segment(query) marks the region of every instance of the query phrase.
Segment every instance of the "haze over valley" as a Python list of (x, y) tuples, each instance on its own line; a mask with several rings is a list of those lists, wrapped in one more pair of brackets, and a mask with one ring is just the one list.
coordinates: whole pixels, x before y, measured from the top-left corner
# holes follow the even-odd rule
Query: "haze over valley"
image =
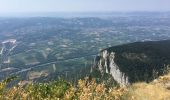
[[(110, 16), (115, 14), (113, 13), (108, 16), (102, 17), (101, 16), (97, 17), (80, 17), (66, 18), (46, 17), (6, 18), (0, 18), (1, 23), (0, 24), (1, 60), (1, 79), (3, 79), (9, 75), (21, 75), (25, 79), (36, 79), (42, 77), (46, 77), (51, 75), (55, 75), (61, 77), (66, 77), (73, 72), (83, 70), (84, 68), (89, 70), (93, 65), (95, 56), (98, 55), (99, 51), (106, 48), (122, 44), (132, 43), (133, 42), (154, 41), (170, 39), (170, 20), (169, 13), (155, 13), (151, 14), (146, 12), (142, 13), (137, 12), (135, 13), (129, 13), (123, 14), (115, 13), (116, 16)], [(12, 40), (17, 42), (11, 47), (9, 47), (10, 41), (12, 44)], [(5, 44), (4, 45), (4, 41), (9, 42)], [(8, 50), (5, 52), (4, 50)]]

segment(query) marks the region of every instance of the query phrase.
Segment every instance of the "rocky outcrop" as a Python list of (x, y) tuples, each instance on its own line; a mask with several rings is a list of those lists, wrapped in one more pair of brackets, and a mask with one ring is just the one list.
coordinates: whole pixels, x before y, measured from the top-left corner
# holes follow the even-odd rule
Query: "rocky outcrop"
[(107, 73), (111, 74), (116, 81), (122, 86), (128, 85), (129, 83), (128, 76), (125, 75), (125, 73), (121, 72), (118, 65), (116, 64), (114, 60), (115, 58), (115, 53), (113, 52), (110, 53), (106, 50), (105, 50), (102, 52), (101, 53), (100, 59), (97, 61), (97, 65), (99, 69), (102, 74)]
[(96, 57), (95, 64), (95, 68), (97, 68), (101, 73), (102, 74), (107, 73), (111, 75), (114, 79), (118, 83), (122, 86), (125, 86), (135, 82), (144, 81), (149, 82), (161, 75), (165, 74), (167, 72), (168, 66), (169, 64), (170, 66), (170, 40), (166, 40), (168, 41), (164, 41), (144, 42), (139, 42), (128, 44), (117, 46), (105, 49), (100, 52), (99, 56)]
[(9, 39), (11, 40), (7, 40), (3, 42), (2, 43), (1, 57), (2, 61), (0, 62), (5, 63), (10, 63), (10, 61), (9, 57), (10, 53), (16, 46), (16, 40), (14, 39)]

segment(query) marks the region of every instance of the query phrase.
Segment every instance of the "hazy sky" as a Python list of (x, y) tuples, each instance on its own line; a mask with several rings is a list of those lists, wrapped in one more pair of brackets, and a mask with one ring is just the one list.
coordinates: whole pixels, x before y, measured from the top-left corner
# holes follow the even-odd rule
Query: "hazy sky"
[(170, 11), (170, 0), (0, 0), (0, 13), (17, 12), (96, 12), (113, 11)]

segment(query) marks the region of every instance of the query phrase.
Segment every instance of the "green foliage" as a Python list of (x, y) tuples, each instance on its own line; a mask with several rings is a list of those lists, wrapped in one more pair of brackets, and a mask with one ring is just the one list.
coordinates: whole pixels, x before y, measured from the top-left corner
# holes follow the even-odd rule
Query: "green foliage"
[[(91, 79), (87, 78), (84, 80), (80, 80), (76, 83), (79, 83), (75, 87), (66, 81), (62, 80), (54, 81), (47, 83), (37, 83), (24, 85), (22, 84), (23, 82), (18, 83), (18, 85), (12, 87), (7, 89), (5, 86), (10, 82), (15, 79), (17, 78), (15, 77), (11, 77), (1, 82), (2, 86), (2, 91), (0, 95), (0, 99), (5, 100), (86, 100), (90, 98), (92, 99), (93, 98), (96, 100), (100, 100), (101, 97), (105, 99), (107, 98), (111, 98), (122, 97), (123, 94), (122, 93), (126, 92), (125, 90), (121, 91), (121, 93), (119, 93), (120, 90), (115, 89), (110, 90), (111, 87), (107, 88), (104, 83), (97, 84), (95, 79)], [(118, 92), (116, 95), (115, 92), (118, 91)]]
[(50, 98), (62, 98), (64, 95), (67, 89), (69, 89), (70, 85), (70, 84), (63, 80), (58, 80), (60, 81), (56, 81), (48, 83), (43, 83), (29, 84), (26, 88), (27, 93), (28, 91), (29, 97), (33, 97), (31, 98), (36, 100), (37, 99), (43, 98), (41, 99)]
[(97, 83), (95, 78), (86, 78), (83, 80), (78, 80), (76, 87), (75, 87), (66, 81), (62, 80), (54, 81), (47, 83), (39, 83), (23, 85), (21, 81), (18, 85), (7, 89), (6, 86), (11, 81), (16, 79), (18, 77), (12, 77), (8, 78), (0, 83), (1, 89), (0, 100), (143, 100), (143, 98), (149, 98), (149, 100), (155, 100), (155, 98), (158, 100), (162, 100), (167, 98), (167, 100), (170, 100), (168, 99), (170, 96), (169, 87), (167, 84), (170, 80), (170, 74), (167, 74), (169, 75), (159, 77), (158, 79), (150, 83), (140, 83), (132, 84), (131, 86), (127, 87), (107, 86), (106, 82)]
[(13, 76), (11, 77), (10, 77), (6, 79), (1, 82), (0, 83), (0, 98), (2, 96), (4, 92), (7, 85), (8, 84), (12, 81), (18, 78), (17, 76)]
[(7, 90), (0, 94), (0, 100), (142, 100), (147, 98), (150, 100), (162, 100), (164, 99), (169, 100), (170, 94), (169, 90), (165, 83), (168, 83), (170, 80), (170, 74), (169, 74), (165, 76), (162, 76), (155, 81), (152, 82), (148, 84), (146, 83), (140, 83), (132, 84), (131, 86), (127, 87), (107, 87), (105, 83), (100, 83), (98, 84), (95, 79), (88, 80), (90, 79), (88, 78), (87, 78), (83, 80), (80, 79), (76, 87), (74, 87), (70, 84), (67, 82), (63, 80), (55, 81), (47, 83), (41, 83), (29, 84), (25, 86), (24, 86), (20, 83), (16, 86), (6, 89), (5, 85), (15, 79), (16, 79), (16, 77), (12, 77), (7, 79), (2, 82), (0, 86), (2, 86), (2, 88)]

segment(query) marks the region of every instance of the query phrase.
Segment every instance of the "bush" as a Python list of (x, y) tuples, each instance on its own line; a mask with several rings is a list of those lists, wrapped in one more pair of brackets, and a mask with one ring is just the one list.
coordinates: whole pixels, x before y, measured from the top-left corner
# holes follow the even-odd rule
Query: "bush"
[(85, 78), (84, 80), (80, 80), (78, 81), (76, 87), (71, 84), (63, 80), (60, 80), (47, 83), (39, 83), (23, 85), (21, 81), (17, 86), (15, 86), (10, 88), (6, 88), (6, 85), (10, 82), (16, 78), (12, 77), (14, 78), (9, 78), (5, 80), (0, 83), (0, 100), (169, 100), (170, 98), (170, 84), (169, 86), (170, 78), (170, 74), (168, 75), (162, 76), (150, 83), (135, 83), (128, 87), (108, 87), (103, 83), (97, 83), (95, 79), (93, 79)]

